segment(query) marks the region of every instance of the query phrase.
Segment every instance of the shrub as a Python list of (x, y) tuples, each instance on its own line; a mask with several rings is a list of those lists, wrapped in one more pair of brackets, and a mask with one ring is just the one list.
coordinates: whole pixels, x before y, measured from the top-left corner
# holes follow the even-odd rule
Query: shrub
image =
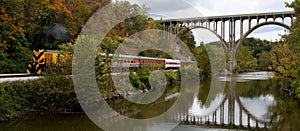
[(74, 91), (71, 78), (63, 76), (45, 76), (44, 78), (36, 79), (37, 80), (22, 81), (2, 83), (0, 85), (0, 121), (11, 119), (17, 117), (21, 114), (23, 114), (29, 111), (57, 112), (63, 112), (73, 110), (81, 110)]

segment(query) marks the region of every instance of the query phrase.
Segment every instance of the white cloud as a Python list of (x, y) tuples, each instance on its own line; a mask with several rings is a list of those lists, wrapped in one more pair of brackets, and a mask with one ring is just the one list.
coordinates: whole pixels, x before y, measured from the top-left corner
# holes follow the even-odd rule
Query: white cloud
[(285, 2), (290, 2), (291, 4), (292, 0), (185, 0), (188, 2), (192, 4), (193, 5), (207, 16), (217, 15), (240, 14), (248, 13), (265, 12), (279, 11), (288, 10), (292, 10), (290, 9), (285, 7), (284, 1)]
[[(206, 16), (227, 15), (242, 14), (251, 13), (266, 12), (287, 11), (292, 9), (285, 7), (284, 1), (290, 3), (294, 0), (125, 0), (127, 1), (141, 5), (145, 5), (145, 6), (150, 8), (149, 13), (157, 18), (161, 17), (168, 18), (197, 17)], [(271, 40), (279, 39), (278, 34), (284, 32), (283, 29), (274, 28), (274, 29), (267, 28), (263, 28), (257, 32), (253, 32), (250, 36), (255, 37)]]
[(164, 18), (175, 18), (192, 17), (196, 17), (203, 16), (196, 7), (192, 5), (184, 0), (125, 0), (136, 4), (137, 4), (141, 6), (144, 5), (149, 8), (150, 8), (149, 13), (150, 15), (155, 16), (160, 16)]
[(190, 16), (197, 17), (202, 16), (203, 13), (206, 16), (225, 15), (240, 14), (249, 13), (266, 12), (281, 11), (288, 10), (292, 10), (292, 9), (285, 7), (284, 1), (290, 3), (294, 0), (123, 0), (140, 5), (144, 5), (150, 9), (149, 13), (153, 14), (166, 16), (173, 17), (192, 17)]

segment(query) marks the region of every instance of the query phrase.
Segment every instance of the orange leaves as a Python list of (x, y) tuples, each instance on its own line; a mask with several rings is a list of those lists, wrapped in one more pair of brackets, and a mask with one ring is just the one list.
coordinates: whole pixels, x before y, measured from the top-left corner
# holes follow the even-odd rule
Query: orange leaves
[(20, 3), (20, 0), (11, 0), (0, 4), (4, 4), (4, 6), (1, 6), (0, 9), (0, 42), (1, 44), (0, 51), (1, 49), (5, 51), (9, 50), (12, 46), (12, 45), (19, 46), (15, 44), (21, 44), (25, 43), (24, 40), (25, 36), (24, 23), (25, 23), (23, 17), (24, 19), (24, 12), (23, 3)]
[(1, 19), (2, 22), (6, 20), (7, 18), (3, 15), (2, 14)]
[(9, 37), (12, 41), (16, 41), (16, 38), (13, 36), (9, 36)]
[(72, 14), (71, 13), (65, 5), (64, 5), (62, 0), (53, 0), (53, 3), (50, 3), (49, 0), (44, 0), (46, 1), (42, 2), (48, 9), (49, 10), (53, 12), (54, 13), (62, 14), (66, 14), (68, 17), (72, 17)]
[(2, 7), (1, 6), (0, 13), (5, 13), (5, 9), (6, 8)]
[(10, 16), (7, 14), (2, 15), (5, 17), (6, 17)]

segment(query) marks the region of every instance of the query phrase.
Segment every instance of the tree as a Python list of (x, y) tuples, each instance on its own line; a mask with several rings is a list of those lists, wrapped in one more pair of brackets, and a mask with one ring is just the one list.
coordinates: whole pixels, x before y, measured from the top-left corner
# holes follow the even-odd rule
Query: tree
[(1, 72), (25, 72), (27, 64), (31, 59), (32, 49), (58, 49), (59, 44), (67, 42), (74, 42), (77, 36), (86, 22), (95, 11), (110, 2), (110, 0), (0, 0), (1, 5), (0, 6), (0, 60)]
[(270, 66), (272, 62), (270, 54), (270, 52), (266, 51), (262, 51), (261, 53), (257, 54), (258, 58), (257, 63), (258, 61), (258, 69), (262, 71), (268, 71)]
[[(272, 60), (272, 69), (275, 73), (275, 80), (279, 81), (280, 89), (281, 89), (287, 92), (289, 96), (294, 97), (300, 97), (300, 55), (299, 51), (300, 47), (300, 31), (299, 33), (300, 25), (300, 21), (295, 21), (297, 22), (293, 23), (290, 31), (290, 35), (285, 36), (285, 42), (273, 50), (271, 54)], [(295, 10), (296, 18), (300, 18), (300, 0), (296, 0), (290, 4), (286, 3), (288, 7), (290, 7), (294, 9)]]
[(197, 61), (197, 63), (200, 75), (202, 76), (200, 77), (206, 77), (210, 75), (211, 73), (211, 66), (209, 60), (208, 54), (203, 43), (201, 44), (199, 44), (201, 45), (197, 47), (193, 50), (193, 54), (195, 58)]
[(252, 38), (254, 37), (250, 38), (245, 39), (245, 40), (242, 45), (250, 50), (252, 55), (253, 56), (257, 58), (258, 58), (258, 54), (261, 53), (263, 52), (261, 51), (270, 51), (272, 48), (274, 44), (274, 42), (266, 41), (268, 40), (263, 40), (256, 38)]
[[(300, 31), (299, 33), (300, 27), (300, 23), (298, 20), (293, 23), (290, 31), (290, 35), (285, 36), (285, 38), (286, 42), (290, 44), (294, 47), (293, 50), (295, 52), (299, 52), (300, 46)], [(296, 0), (290, 4), (286, 3), (286, 6), (294, 9), (295, 13), (295, 16), (297, 19), (300, 18), (300, 0)]]
[[(185, 33), (180, 36), (180, 38), (187, 46), (191, 51), (195, 49), (196, 45), (195, 39), (192, 32), (190, 31), (189, 31)], [(183, 27), (181, 28), (185, 28), (187, 27)]]
[(4, 0), (0, 0), (1, 5), (0, 8), (0, 31), (1, 29), (0, 36), (0, 69), (1, 67), (0, 73), (17, 72), (25, 72), (26, 67), (26, 63), (30, 60), (30, 56), (31, 52), (26, 48), (30, 45), (27, 41), (27, 40), (25, 36), (26, 31), (25, 28), (25, 23), (23, 20), (25, 17), (23, 11), (24, 13), (24, 4), (23, 0), (9, 0), (11, 1)]
[(257, 60), (256, 58), (252, 56), (251, 51), (249, 51), (249, 49), (243, 46), (241, 46), (239, 51), (238, 53), (237, 64), (236, 71), (240, 72), (245, 71), (251, 71), (256, 70), (258, 66), (257, 64)]

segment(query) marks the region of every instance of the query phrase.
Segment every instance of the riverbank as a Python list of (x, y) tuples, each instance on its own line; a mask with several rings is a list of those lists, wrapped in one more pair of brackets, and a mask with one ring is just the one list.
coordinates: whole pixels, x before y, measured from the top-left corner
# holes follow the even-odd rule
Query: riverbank
[[(4, 121), (15, 120), (21, 118), (25, 116), (29, 113), (45, 114), (54, 113), (62, 113), (81, 112), (82, 110), (80, 105), (77, 99), (76, 94), (74, 90), (72, 78), (70, 77), (66, 77), (63, 75), (51, 74), (53, 75), (46, 75), (38, 79), (33, 80), (21, 81), (8, 82), (0, 83), (0, 94), (2, 94), (0, 97), (0, 121)], [(99, 87), (99, 91), (102, 93), (104, 100), (109, 101), (113, 101), (122, 98), (120, 94), (114, 89), (113, 82), (108, 76), (98, 76), (97, 79), (97, 83)], [(135, 86), (139, 90), (149, 90), (151, 86), (148, 80), (150, 73), (143, 73), (131, 74), (131, 84)], [(178, 72), (165, 72), (168, 84), (177, 83), (180, 79)], [(126, 92), (125, 94), (130, 95), (130, 92)]]

